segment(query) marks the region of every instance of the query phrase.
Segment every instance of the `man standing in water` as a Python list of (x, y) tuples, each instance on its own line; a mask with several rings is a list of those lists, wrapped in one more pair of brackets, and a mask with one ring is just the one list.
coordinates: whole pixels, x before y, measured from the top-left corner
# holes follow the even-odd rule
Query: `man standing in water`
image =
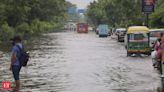
[(19, 74), (22, 66), (21, 65), (21, 64), (18, 58), (21, 54), (20, 47), (22, 50), (23, 46), (21, 42), (22, 41), (20, 37), (21, 36), (16, 36), (10, 40), (12, 40), (13, 49), (12, 47), (12, 51), (11, 60), (10, 70), (12, 71), (16, 86), (16, 89), (15, 87), (14, 92), (19, 92), (20, 86)]

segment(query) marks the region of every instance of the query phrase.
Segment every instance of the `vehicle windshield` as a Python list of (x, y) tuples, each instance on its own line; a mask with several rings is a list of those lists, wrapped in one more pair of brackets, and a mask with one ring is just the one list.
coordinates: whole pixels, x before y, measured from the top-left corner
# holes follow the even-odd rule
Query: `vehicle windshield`
[(121, 32), (126, 32), (126, 28), (125, 30), (118, 30)]
[(80, 27), (84, 27), (88, 25), (86, 24), (81, 24), (83, 23), (79, 24)]
[(148, 34), (144, 33), (140, 34), (131, 34), (129, 40), (148, 40)]
[(126, 30), (120, 30), (121, 33), (126, 33), (128, 31)]
[(156, 32), (150, 32), (150, 37), (160, 37), (160, 33), (162, 33), (158, 31)]

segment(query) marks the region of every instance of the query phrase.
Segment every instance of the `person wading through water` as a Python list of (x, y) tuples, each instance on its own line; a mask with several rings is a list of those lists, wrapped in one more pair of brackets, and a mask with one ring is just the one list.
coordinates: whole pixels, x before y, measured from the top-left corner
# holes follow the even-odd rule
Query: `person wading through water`
[(13, 47), (12, 48), (11, 62), (10, 69), (12, 71), (16, 86), (14, 90), (14, 92), (19, 92), (20, 88), (20, 81), (19, 76), (21, 68), (22, 67), (20, 62), (18, 58), (21, 53), (19, 50), (19, 46), (21, 48), (23, 48), (23, 46), (21, 42), (22, 42), (21, 37), (19, 36), (15, 36), (14, 38), (10, 39), (12, 42)]

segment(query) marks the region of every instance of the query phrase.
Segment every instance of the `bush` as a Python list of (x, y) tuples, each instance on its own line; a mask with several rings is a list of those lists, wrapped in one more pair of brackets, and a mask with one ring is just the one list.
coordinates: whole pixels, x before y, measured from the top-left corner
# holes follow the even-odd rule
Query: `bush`
[(44, 31), (42, 32), (48, 32), (53, 31), (56, 27), (54, 23), (42, 22), (41, 23), (42, 27), (43, 25), (43, 29)]
[(19, 25), (15, 28), (16, 30), (16, 34), (20, 35), (24, 37), (28, 37), (28, 36), (33, 34), (33, 29), (32, 31), (29, 25), (30, 24), (25, 23), (23, 23)]
[(42, 31), (42, 26), (39, 20), (37, 19), (33, 20), (33, 21), (30, 26), (34, 33), (35, 34), (40, 34)]
[(39, 21), (37, 18), (35, 21), (34, 19), (30, 25), (29, 24), (24, 22), (25, 23), (20, 23), (22, 24), (18, 25), (14, 28), (11, 27), (6, 23), (3, 24), (0, 29), (0, 41), (4, 41), (8, 40), (14, 36), (15, 35), (19, 35), (23, 38), (26, 39), (27, 37), (27, 40), (30, 36), (35, 35), (40, 35), (41, 33), (45, 33), (49, 32), (56, 31), (55, 29), (58, 29), (62, 26), (58, 23), (50, 22), (43, 21)]
[(34, 20), (31, 24), (31, 28), (35, 34), (37, 34), (41, 33), (55, 31), (53, 30), (58, 28), (58, 25), (55, 23), (42, 21), (36, 20)]
[(158, 6), (155, 12), (151, 14), (150, 18), (150, 22), (152, 27), (156, 27), (163, 28), (164, 26), (164, 7), (163, 9), (164, 5), (160, 5), (162, 6)]
[(2, 24), (2, 25), (0, 29), (0, 40), (3, 41), (10, 41), (8, 40), (14, 36), (14, 29), (12, 27), (8, 27), (10, 26), (6, 23)]

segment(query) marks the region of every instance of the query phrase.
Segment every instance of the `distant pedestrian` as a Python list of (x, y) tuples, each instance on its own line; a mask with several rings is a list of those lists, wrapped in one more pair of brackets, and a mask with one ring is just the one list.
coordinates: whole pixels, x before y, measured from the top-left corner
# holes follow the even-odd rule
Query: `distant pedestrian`
[(20, 36), (16, 36), (10, 40), (12, 40), (13, 49), (12, 47), (12, 51), (11, 60), (10, 70), (12, 71), (16, 86), (14, 90), (14, 92), (19, 92), (20, 88), (20, 81), (19, 76), (21, 68), (22, 67), (18, 58), (21, 53), (19, 50), (19, 48), (23, 48), (23, 46), (21, 42), (22, 41)]

